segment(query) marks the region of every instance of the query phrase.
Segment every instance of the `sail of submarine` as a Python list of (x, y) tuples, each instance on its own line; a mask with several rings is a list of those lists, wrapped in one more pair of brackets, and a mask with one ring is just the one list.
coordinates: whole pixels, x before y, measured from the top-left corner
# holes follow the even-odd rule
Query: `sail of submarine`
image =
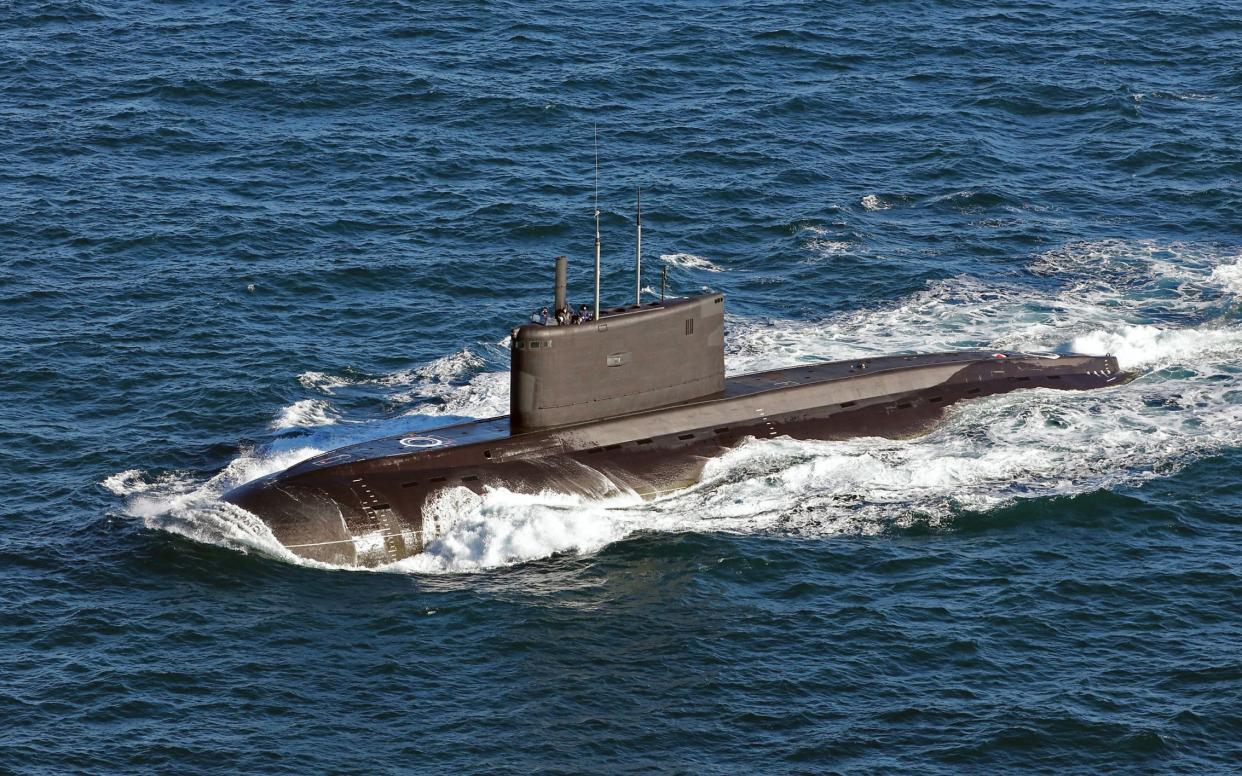
[[(448, 489), (464, 488), (477, 493), (495, 486), (522, 493), (553, 491), (595, 497), (629, 491), (648, 499), (696, 483), (707, 460), (752, 437), (830, 440), (861, 436), (904, 437), (928, 430), (954, 402), (1027, 388), (1094, 389), (1126, 381), (1114, 356), (975, 351), (893, 356), (808, 364), (726, 378), (724, 364), (724, 295), (717, 292), (641, 302), (641, 217), (637, 254), (637, 290), (634, 304), (600, 310), (597, 207), (595, 316), (581, 325), (524, 324), (512, 330), (510, 414), (365, 442), (333, 450), (229, 491), (223, 499), (260, 517), (283, 546), (305, 558), (337, 565), (380, 566), (416, 554), (436, 538), (435, 504)], [(554, 310), (566, 310), (567, 265), (564, 257), (556, 259)]]

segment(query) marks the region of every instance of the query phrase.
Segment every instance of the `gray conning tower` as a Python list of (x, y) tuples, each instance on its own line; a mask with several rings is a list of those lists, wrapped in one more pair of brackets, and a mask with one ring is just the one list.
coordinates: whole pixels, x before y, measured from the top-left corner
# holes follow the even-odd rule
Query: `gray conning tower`
[[(511, 354), (511, 422), (515, 430), (522, 431), (591, 421), (695, 400), (721, 393), (724, 389), (723, 294), (709, 293), (702, 295), (600, 310), (598, 319), (575, 325), (524, 325), (514, 330)], [(563, 257), (557, 263), (555, 309), (565, 308), (565, 267)]]

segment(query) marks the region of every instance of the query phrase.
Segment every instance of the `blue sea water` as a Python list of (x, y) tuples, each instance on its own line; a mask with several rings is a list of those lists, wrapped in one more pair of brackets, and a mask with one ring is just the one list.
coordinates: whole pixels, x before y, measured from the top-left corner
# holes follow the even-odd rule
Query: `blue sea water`
[[(1232, 2), (520, 3), (81, 2), (0, 2), (0, 772), (26, 773), (789, 772), (1231, 772), (1242, 759), (1242, 8)], [(728, 295), (728, 368), (732, 373), (859, 354), (974, 347), (1113, 352), (1137, 380), (1096, 393), (1023, 392), (960, 406), (930, 435), (913, 440), (753, 441), (712, 463), (702, 485), (652, 503), (496, 492), (445, 504), (442, 537), (424, 556), (373, 572), (301, 563), (216, 498), (229, 486), (346, 442), (506, 411), (507, 330), (550, 298), (552, 257), (570, 255), (572, 299), (590, 294), (594, 127), (598, 127), (606, 303), (632, 294), (633, 194), (642, 187), (648, 286), (666, 266), (675, 293), (715, 287)]]

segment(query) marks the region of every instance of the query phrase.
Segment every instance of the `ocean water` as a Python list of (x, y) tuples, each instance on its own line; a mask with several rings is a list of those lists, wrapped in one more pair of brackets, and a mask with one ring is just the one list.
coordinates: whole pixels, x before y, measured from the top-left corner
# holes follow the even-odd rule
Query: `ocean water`
[[(0, 2), (0, 773), (790, 772), (1232, 772), (1242, 759), (1242, 16), (1236, 2), (725, 3), (86, 2)], [(347, 442), (507, 411), (507, 330), (550, 300), (552, 257), (570, 255), (572, 300), (589, 299), (596, 127), (606, 304), (632, 295), (633, 199), (641, 187), (648, 288), (666, 266), (674, 293), (711, 287), (727, 294), (728, 369), (733, 373), (860, 354), (980, 347), (1115, 353), (1137, 380), (1096, 393), (1023, 392), (958, 406), (937, 430), (916, 440), (751, 441), (712, 463), (701, 485), (656, 501), (588, 502), (558, 494), (447, 493), (437, 513), (445, 534), (426, 554), (379, 570), (331, 569), (299, 561), (217, 497), (230, 486)]]

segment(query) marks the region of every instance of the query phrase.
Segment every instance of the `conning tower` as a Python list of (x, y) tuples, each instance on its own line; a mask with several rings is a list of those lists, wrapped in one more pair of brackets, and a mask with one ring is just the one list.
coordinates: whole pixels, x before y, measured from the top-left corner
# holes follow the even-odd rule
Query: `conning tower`
[(601, 254), (598, 191), (599, 168), (597, 132), (595, 174), (594, 307), (586, 322), (570, 323), (567, 296), (567, 258), (556, 258), (553, 318), (513, 329), (511, 340), (511, 379), (510, 424), (515, 433), (580, 423), (678, 404), (721, 394), (724, 390), (723, 295), (715, 292), (666, 301), (662, 286), (660, 302), (641, 303), (642, 247), (641, 191), (636, 202), (635, 304), (604, 310), (600, 304)]
[[(579, 423), (686, 402), (716, 395), (724, 391), (723, 294), (709, 293), (696, 296), (600, 310), (600, 318), (576, 325), (527, 324), (514, 330), (511, 347), (511, 426), (521, 431)], [(556, 300), (564, 300), (562, 263), (558, 260)]]

